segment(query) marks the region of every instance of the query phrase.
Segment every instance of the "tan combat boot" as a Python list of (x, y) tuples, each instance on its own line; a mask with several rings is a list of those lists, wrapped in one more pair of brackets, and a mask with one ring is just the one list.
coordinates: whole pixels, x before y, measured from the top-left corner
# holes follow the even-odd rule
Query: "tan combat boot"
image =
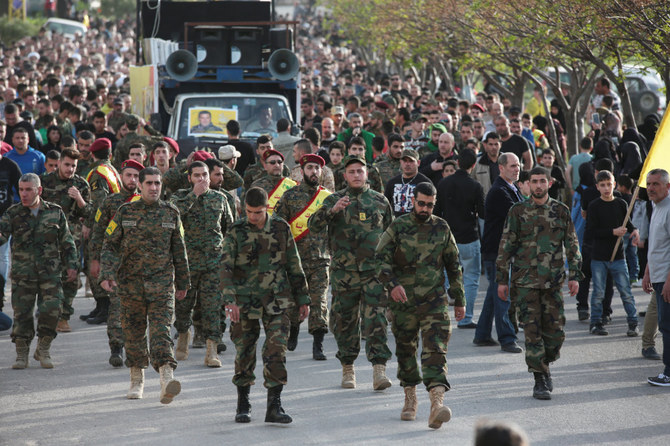
[(217, 355), (217, 347), (218, 343), (208, 338), (206, 342), (207, 347), (205, 359), (205, 366), (210, 367), (217, 368), (222, 366), (221, 362)]
[(401, 413), (401, 420), (407, 421), (411, 421), (415, 420), (417, 411), (418, 403), (416, 393), (416, 386), (404, 386), (405, 397), (405, 401), (404, 406)]
[(374, 390), (383, 390), (391, 386), (391, 381), (387, 378), (385, 374), (385, 370), (386, 366), (383, 364), (374, 364), (373, 367), (373, 386)]
[(131, 383), (129, 391), (127, 394), (127, 399), (140, 399), (143, 397), (144, 379), (144, 369), (137, 367), (130, 367), (130, 373)]
[(29, 344), (27, 339), (21, 338), (16, 338), (15, 340), (17, 356), (16, 361), (12, 366), (13, 369), (24, 369), (28, 367), (29, 359), (28, 361), (29, 351)]
[(56, 329), (57, 332), (61, 332), (63, 333), (70, 332), (72, 331), (68, 321), (61, 318), (58, 322)]
[(179, 333), (179, 336), (177, 341), (177, 345), (175, 353), (175, 359), (178, 361), (183, 361), (188, 359), (189, 353), (190, 330), (183, 333)]
[(349, 365), (343, 365), (342, 374), (343, 375), (341, 384), (342, 388), (346, 388), (351, 389), (356, 388), (356, 380), (355, 376), (354, 365), (353, 364)]
[(163, 404), (167, 404), (171, 403), (174, 397), (179, 394), (181, 390), (181, 383), (173, 378), (173, 368), (168, 364), (164, 364), (159, 370), (161, 386), (160, 401)]
[(38, 341), (37, 347), (34, 354), (34, 359), (40, 361), (41, 367), (50, 369), (54, 367), (54, 365), (51, 359), (49, 350), (53, 337), (45, 336), (39, 338)]
[(429, 394), (431, 402), (431, 407), (428, 427), (435, 429), (439, 429), (444, 422), (448, 422), (450, 419), (452, 414), (450, 409), (443, 405), (443, 401), (446, 388), (441, 384), (430, 389)]

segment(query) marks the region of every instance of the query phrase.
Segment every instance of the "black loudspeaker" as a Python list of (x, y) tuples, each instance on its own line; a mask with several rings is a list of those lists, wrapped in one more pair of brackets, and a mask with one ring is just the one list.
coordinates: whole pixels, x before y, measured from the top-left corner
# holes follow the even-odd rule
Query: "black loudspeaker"
[(193, 78), (197, 71), (198, 65), (196, 57), (190, 52), (186, 50), (178, 50), (172, 53), (171, 53), (166, 62), (166, 69), (169, 75), (174, 79), (178, 81), (185, 81)]
[(294, 52), (293, 39), (293, 30), (290, 28), (274, 28), (270, 30), (270, 41), (271, 47), (273, 51), (279, 49), (287, 49)]
[(298, 58), (294, 53), (287, 49), (280, 49), (273, 52), (268, 61), (268, 69), (271, 75), (276, 79), (284, 81), (295, 78), (298, 73), (300, 67)]
[(262, 46), (260, 29), (238, 29), (233, 29), (232, 38), (230, 45), (230, 64), (241, 66), (262, 66), (262, 57), (261, 50)]
[(225, 65), (229, 62), (227, 60), (228, 52), (227, 33), (222, 28), (197, 28), (196, 32), (195, 47), (198, 63), (202, 65)]

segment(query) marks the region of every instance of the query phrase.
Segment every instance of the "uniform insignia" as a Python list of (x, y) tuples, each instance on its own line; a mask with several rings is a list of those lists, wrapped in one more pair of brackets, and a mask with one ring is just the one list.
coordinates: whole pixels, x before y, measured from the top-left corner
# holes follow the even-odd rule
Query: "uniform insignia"
[(166, 222), (162, 223), (162, 227), (164, 228), (175, 229), (175, 227), (176, 227), (174, 223), (164, 223)]
[(126, 220), (122, 221), (122, 226), (125, 227), (136, 227), (137, 225), (137, 221), (129, 220)]
[(183, 226), (180, 221), (179, 228), (180, 234), (183, 239), (184, 236), (184, 230)]
[(359, 214), (359, 220), (361, 221), (365, 221), (366, 219), (366, 214), (362, 212), (360, 213)]
[(98, 209), (95, 216), (95, 222), (98, 222), (102, 214), (101, 215), (101, 211), (102, 210)]
[(116, 221), (111, 220), (106, 230), (106, 233), (111, 236), (117, 227)]

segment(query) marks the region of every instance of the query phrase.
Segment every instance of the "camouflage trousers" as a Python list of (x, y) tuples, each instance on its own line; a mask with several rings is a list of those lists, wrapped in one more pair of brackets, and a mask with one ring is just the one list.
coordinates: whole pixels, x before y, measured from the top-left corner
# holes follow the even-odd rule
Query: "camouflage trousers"
[(89, 272), (89, 264), (88, 262), (91, 256), (89, 249), (89, 244), (87, 243), (84, 250), (84, 272), (86, 276), (96, 303), (99, 301), (109, 301), (110, 293), (103, 289), (100, 285), (97, 279), (92, 277)]
[[(303, 265), (304, 272), (307, 280), (309, 293), (311, 301), (310, 306), (310, 311), (308, 319), (308, 333), (313, 334), (319, 332), (327, 333), (328, 329), (328, 310), (327, 293), (329, 282), (329, 271), (327, 266), (316, 268), (310, 268)], [(299, 317), (299, 309), (297, 306), (290, 314), (291, 325), (295, 326), (300, 324)]]
[[(80, 258), (78, 258), (77, 279), (72, 282), (67, 282), (67, 271), (64, 271), (61, 278), (63, 293), (62, 309), (60, 318), (64, 320), (69, 320), (72, 314), (74, 313), (73, 304), (74, 299), (78, 291), (82, 284), (79, 275), (81, 268)], [(79, 240), (75, 239), (78, 257), (81, 253), (81, 244)]]
[[(199, 299), (197, 299), (194, 308), (193, 307), (192, 320), (193, 326), (196, 333), (203, 333), (202, 315), (202, 311), (201, 304)], [(226, 318), (225, 303), (222, 303), (220, 309), (220, 336), (217, 342), (221, 344), (223, 336), (227, 327)]]
[(387, 343), (387, 326), (386, 311), (388, 300), (387, 292), (376, 277), (374, 271), (359, 272), (353, 271), (331, 270), (332, 300), (330, 319), (330, 329), (336, 339), (338, 350), (336, 356), (343, 365), (353, 364), (360, 351), (361, 335), (366, 341), (366, 357), (373, 364), (385, 364), (392, 355)]
[(120, 298), (116, 292), (112, 293), (109, 293), (110, 299), (107, 322), (107, 335), (110, 348), (124, 347), (124, 340), (122, 327), (121, 306)]
[[(401, 386), (415, 386), (423, 382), (427, 390), (440, 384), (449, 390), (450, 386), (447, 380), (447, 363), (446, 359), (447, 347), (451, 334), (451, 326), (448, 312), (447, 295), (444, 291), (438, 291), (427, 296), (413, 298), (404, 303), (390, 302), (389, 306), (393, 314), (392, 329), (396, 342), (396, 354), (398, 361), (398, 371), (397, 375)], [(422, 350), (421, 355), (421, 374), (417, 362), (417, 353), (419, 334), (421, 335)]]
[(222, 333), (220, 323), (222, 302), (222, 298), (220, 290), (220, 273), (215, 270), (210, 271), (191, 271), (191, 287), (188, 291), (186, 297), (181, 301), (177, 301), (175, 305), (175, 319), (174, 326), (179, 333), (186, 333), (192, 324), (192, 313), (197, 301), (199, 302), (201, 307), (200, 318), (203, 334), (206, 339), (210, 339), (216, 342), (220, 341)]
[(288, 314), (284, 313), (273, 315), (263, 313), (262, 319), (249, 319), (246, 314), (240, 314), (240, 321), (231, 325), (231, 338), (236, 348), (235, 371), (232, 382), (237, 386), (249, 386), (255, 384), (256, 347), (260, 334), (260, 322), (262, 321), (266, 337), (262, 350), (264, 385), (267, 389), (281, 385), (285, 385), (287, 381), (286, 358), (287, 342), (290, 323)]
[(519, 309), (519, 319), (524, 325), (524, 329), (526, 353), (526, 361), (529, 372), (548, 372), (549, 364), (557, 360), (560, 356), (560, 349), (565, 338), (564, 328), (565, 322), (563, 300), (560, 287), (545, 289), (536, 289), (517, 287), (516, 294), (516, 303)]
[(60, 316), (63, 294), (60, 276), (36, 281), (32, 280), (12, 279), (12, 288), (11, 301), (14, 314), (14, 322), (11, 337), (14, 342), (16, 338), (24, 338), (30, 342), (35, 335), (34, 311), (37, 302), (39, 313), (37, 324), (37, 337), (56, 337), (56, 328)]
[[(170, 334), (170, 326), (174, 317), (175, 291), (172, 283), (158, 283), (143, 279), (137, 279), (126, 282), (120, 283), (116, 291), (121, 303), (121, 318), (126, 354), (126, 366), (145, 368), (149, 365), (150, 357), (152, 366), (157, 372), (162, 365), (167, 364), (171, 365), (173, 369), (178, 365), (173, 354), (173, 344)], [(147, 323), (149, 328), (149, 341), (150, 349), (147, 348)]]

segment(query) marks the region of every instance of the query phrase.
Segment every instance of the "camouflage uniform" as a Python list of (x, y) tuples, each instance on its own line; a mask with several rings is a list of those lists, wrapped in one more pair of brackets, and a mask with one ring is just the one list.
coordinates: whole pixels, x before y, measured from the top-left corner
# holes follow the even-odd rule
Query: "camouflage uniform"
[(37, 216), (33, 216), (31, 210), (19, 203), (10, 207), (0, 218), (0, 245), (6, 243), (11, 235), (11, 251), (12, 305), (14, 313), (14, 322), (11, 336), (14, 343), (17, 338), (24, 338), (30, 343), (35, 334), (33, 315), (37, 296), (37, 302), (39, 313), (37, 328), (38, 337), (55, 337), (63, 296), (61, 280), (63, 270), (77, 268), (77, 256), (75, 243), (69, 230), (65, 215), (58, 205), (40, 199), (40, 203)]
[(577, 239), (569, 210), (565, 205), (550, 198), (544, 205), (538, 205), (532, 200), (516, 203), (509, 211), (502, 236), (497, 262), (497, 283), (506, 283), (511, 266), (511, 285), (519, 311), (520, 320), (524, 325), (526, 352), (526, 362), (530, 372), (549, 373), (549, 364), (559, 358), (560, 349), (565, 337), (563, 328), (565, 323), (563, 300), (561, 289), (565, 276), (564, 247), (570, 269), (569, 280), (581, 281), (581, 256)]
[[(188, 167), (185, 160), (169, 170), (162, 176), (163, 185), (163, 189), (170, 195), (182, 189), (190, 189), (191, 185), (188, 180)], [(222, 188), (226, 190), (236, 189), (243, 185), (243, 179), (238, 173), (224, 164), (223, 169), (223, 179)]]
[(343, 173), (344, 167), (344, 163), (341, 163), (335, 166), (330, 163), (327, 165), (333, 172), (335, 188), (334, 191), (338, 191), (344, 189), (347, 185), (344, 179)]
[[(384, 190), (384, 186), (378, 169), (374, 166), (368, 166), (368, 178), (367, 182), (372, 190), (383, 194)], [(335, 186), (337, 190), (340, 190), (346, 188), (347, 184), (344, 178), (345, 169), (343, 168), (333, 173), (335, 174)]]
[[(335, 190), (335, 185), (333, 172), (327, 167), (323, 167), (321, 176), (319, 180), (320, 185), (321, 185), (333, 193)], [(301, 166), (297, 164), (291, 171), (290, 178), (295, 181), (299, 184), (303, 182), (303, 174)]]
[(211, 189), (197, 197), (190, 189), (183, 189), (173, 194), (170, 201), (179, 209), (184, 226), (186, 247), (189, 261), (191, 286), (185, 298), (175, 303), (175, 327), (179, 333), (187, 333), (192, 323), (191, 316), (196, 300), (200, 302), (201, 310), (202, 332), (205, 338), (218, 342), (221, 338), (220, 312), (222, 303), (220, 291), (220, 265), (224, 235), (233, 223), (233, 216), (226, 197), (221, 193)]
[(305, 278), (296, 246), (289, 227), (284, 220), (268, 215), (263, 230), (247, 222), (246, 217), (237, 220), (232, 226), (224, 241), (223, 271), (222, 276), (223, 299), (226, 304), (236, 304), (240, 309), (240, 321), (231, 325), (231, 336), (237, 350), (233, 383), (242, 387), (255, 384), (256, 346), (260, 331), (259, 318), (263, 322), (266, 338), (262, 351), (264, 382), (266, 389), (287, 384), (285, 357), (289, 327), (289, 313), (296, 306), (308, 305), (310, 301)]
[[(330, 256), (328, 246), (328, 235), (325, 230), (320, 232), (310, 232), (296, 242), (307, 281), (311, 301), (308, 323), (308, 330), (311, 335), (317, 332), (327, 333), (328, 325), (328, 314), (327, 293), (329, 282), (328, 270), (330, 262)], [(275, 207), (275, 215), (282, 218), (288, 222), (299, 214), (311, 201), (318, 189), (303, 182), (285, 192)], [(297, 310), (290, 315), (292, 326), (296, 326), (300, 323)]]
[[(43, 190), (41, 195), (44, 200), (58, 204), (66, 215), (68, 221), (68, 225), (76, 245), (76, 252), (78, 255), (81, 251), (82, 236), (81, 231), (81, 220), (86, 218), (93, 212), (93, 208), (91, 204), (91, 195), (90, 188), (85, 179), (75, 174), (71, 179), (63, 180), (59, 177), (59, 173), (56, 171), (42, 177), (41, 182)], [(80, 285), (79, 276), (75, 281), (69, 282), (66, 281), (67, 272), (63, 270), (62, 283), (64, 298), (62, 305), (61, 319), (65, 320), (69, 320), (74, 311), (72, 305), (75, 297)], [(74, 185), (79, 191), (87, 205), (82, 208), (79, 207), (74, 199), (68, 195), (68, 189)], [(81, 270), (81, 261), (79, 259), (76, 267), (78, 274)]]
[[(380, 174), (383, 186), (387, 184), (390, 179), (402, 173), (400, 165), (400, 159), (387, 157), (383, 160), (378, 161), (380, 162), (375, 162), (375, 166), (378, 170)], [(383, 189), (381, 192), (383, 193)]]
[(78, 162), (76, 172), (76, 174), (82, 177), (83, 178), (85, 178), (90, 171), (90, 170), (93, 160), (89, 158), (90, 159), (84, 159), (82, 158), (78, 160)]
[[(256, 162), (258, 163), (248, 166), (244, 173), (243, 183), (245, 191), (249, 189), (255, 181), (267, 174), (266, 170), (260, 162)], [(291, 174), (289, 167), (284, 163), (282, 173), (282, 177), (287, 177)]]
[[(95, 222), (91, 231), (91, 238), (89, 242), (89, 246), (90, 260), (95, 260), (100, 261), (100, 257), (105, 236), (105, 231), (120, 206), (126, 203), (139, 198), (139, 194), (128, 191), (122, 187), (121, 192), (109, 195), (104, 200), (96, 212), (94, 218)], [(121, 304), (117, 292), (109, 293), (110, 301), (107, 323), (107, 332), (109, 345), (112, 350), (123, 347), (124, 342), (121, 319)]]
[[(408, 300), (402, 303), (391, 300), (388, 305), (393, 314), (392, 330), (396, 340), (396, 355), (398, 359), (398, 378), (403, 386), (415, 386), (423, 382), (428, 390), (437, 385), (444, 385), (448, 391), (446, 352), (451, 333), (447, 294), (445, 290), (443, 270), (446, 268), (452, 293), (456, 299), (455, 307), (465, 306), (461, 267), (459, 261), (459, 252), (454, 238), (446, 221), (433, 215), (425, 222), (420, 222), (412, 212), (398, 217), (383, 234), (377, 247), (376, 257), (379, 280), (391, 291), (397, 284), (404, 287)], [(419, 332), (422, 340), (421, 370), (420, 374), (416, 359)]]
[(162, 137), (158, 136), (144, 136), (134, 132), (129, 132), (125, 137), (118, 141), (114, 149), (112, 163), (117, 170), (120, 170), (122, 162), (129, 158), (130, 146), (135, 143), (142, 143), (145, 147), (147, 151), (150, 151), (153, 146), (156, 142), (162, 141)]
[(178, 211), (173, 205), (160, 201), (150, 204), (141, 199), (124, 205), (119, 208), (107, 228), (101, 256), (101, 280), (116, 280), (118, 286), (116, 291), (120, 299), (122, 311), (122, 323), (126, 354), (126, 366), (145, 368), (149, 365), (149, 354), (147, 350), (147, 317), (149, 322), (151, 364), (157, 372), (162, 365), (168, 364), (174, 369), (177, 363), (173, 355), (173, 345), (170, 333), (170, 326), (174, 317), (175, 285), (178, 290), (187, 290), (189, 286), (189, 271), (182, 226)]
[[(366, 185), (360, 189), (347, 188), (331, 195), (325, 200), (323, 206), (309, 218), (309, 230), (318, 233), (328, 229), (331, 255), (331, 283), (333, 297), (330, 316), (330, 328), (334, 335), (338, 346), (337, 357), (343, 365), (352, 365), (360, 352), (361, 328), (361, 318), (363, 327), (362, 334), (366, 341), (366, 357), (373, 365), (384, 364), (392, 356), (387, 344), (387, 322), (385, 313), (388, 300), (386, 292), (376, 276), (374, 254), (379, 237), (392, 221), (393, 215), (390, 205), (384, 196), (372, 190)], [(347, 194), (352, 202), (342, 211), (334, 214), (330, 211), (337, 201)]]

